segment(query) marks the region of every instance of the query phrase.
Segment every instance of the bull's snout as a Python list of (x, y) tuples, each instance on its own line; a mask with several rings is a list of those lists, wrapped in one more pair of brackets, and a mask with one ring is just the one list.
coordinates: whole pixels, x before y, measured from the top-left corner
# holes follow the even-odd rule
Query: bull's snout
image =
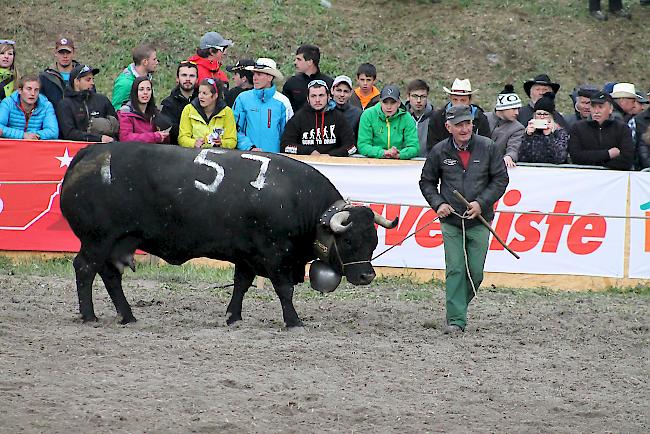
[(376, 274), (374, 271), (371, 271), (367, 272), (361, 273), (359, 277), (360, 285), (367, 285), (371, 283), (374, 278), (375, 278)]

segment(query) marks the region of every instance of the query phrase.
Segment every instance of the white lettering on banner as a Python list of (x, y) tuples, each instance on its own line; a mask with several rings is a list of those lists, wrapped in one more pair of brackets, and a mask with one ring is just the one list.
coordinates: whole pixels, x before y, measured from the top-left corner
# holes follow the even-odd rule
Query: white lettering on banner
[[(516, 260), (493, 239), (490, 244), (485, 271), (539, 274), (566, 274), (623, 277), (625, 248), (625, 219), (605, 219), (604, 215), (626, 215), (626, 199), (628, 176), (627, 172), (518, 167), (510, 172), (510, 183), (504, 196), (496, 205), (498, 209), (492, 227), (516, 251), (522, 253), (522, 260)], [(421, 232), (405, 241), (405, 237), (423, 227), (436, 216), (423, 199), (418, 186), (422, 165), (414, 164), (406, 166), (380, 165), (359, 165), (354, 167), (355, 176), (350, 177), (350, 168), (343, 170), (335, 165), (315, 164), (339, 189), (343, 196), (368, 203), (374, 210), (390, 219), (400, 216), (399, 226), (389, 231), (378, 227), (379, 243), (376, 253), (395, 245), (399, 245), (374, 261), (377, 266), (444, 269), (444, 254), (439, 222), (433, 223)], [(512, 214), (508, 210), (584, 214), (584, 216), (550, 216), (542, 214)], [(409, 206), (387, 205), (383, 203), (408, 203)]]

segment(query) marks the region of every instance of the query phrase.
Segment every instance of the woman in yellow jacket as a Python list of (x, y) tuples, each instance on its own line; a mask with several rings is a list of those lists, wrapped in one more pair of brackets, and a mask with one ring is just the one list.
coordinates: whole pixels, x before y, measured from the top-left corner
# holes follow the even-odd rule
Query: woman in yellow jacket
[(198, 96), (183, 109), (180, 120), (178, 142), (182, 147), (193, 148), (199, 148), (220, 147), (232, 149), (236, 148), (237, 142), (237, 131), (233, 111), (224, 102), (222, 88), (215, 79), (208, 78), (200, 81)]

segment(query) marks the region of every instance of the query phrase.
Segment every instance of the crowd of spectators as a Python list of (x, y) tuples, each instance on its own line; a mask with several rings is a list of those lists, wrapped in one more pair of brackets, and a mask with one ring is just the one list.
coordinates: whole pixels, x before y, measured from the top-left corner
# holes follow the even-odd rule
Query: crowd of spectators
[(20, 75), (16, 68), (16, 42), (0, 39), (0, 137), (34, 140), (62, 139), (88, 142), (135, 141), (195, 148), (218, 147), (242, 150), (345, 157), (359, 155), (372, 158), (408, 159), (426, 156), (437, 143), (451, 139), (447, 119), (453, 107), (467, 107), (471, 114), (470, 125), (474, 135), (490, 138), (503, 157), (506, 166), (515, 168), (518, 163), (535, 163), (593, 165), (620, 170), (642, 170), (650, 167), (650, 112), (647, 95), (639, 92), (633, 83), (607, 83), (603, 86), (584, 84), (576, 86), (570, 94), (575, 111), (565, 115), (556, 109), (556, 100), (561, 87), (544, 72), (521, 84), (528, 101), (524, 103), (510, 83), (496, 96), (493, 110), (487, 111), (472, 101), (476, 92), (468, 78), (455, 78), (449, 88), (442, 86), (449, 99), (436, 109), (430, 96), (431, 89), (423, 78), (415, 78), (407, 84), (403, 98), (398, 86), (391, 84), (377, 88), (377, 68), (369, 63), (361, 63), (356, 72), (356, 86), (349, 76), (342, 74), (333, 78), (320, 71), (320, 48), (308, 43), (297, 48), (294, 60), (295, 74), (285, 80), (275, 61), (271, 58), (239, 59), (234, 65), (224, 66), (226, 53), (234, 42), (211, 30), (203, 35), (194, 54), (176, 67), (176, 86), (158, 107), (155, 102), (154, 77), (159, 65), (156, 47), (146, 44), (133, 48), (133, 62), (115, 77), (110, 100), (96, 89), (94, 79), (100, 69), (75, 61), (75, 42), (67, 36), (54, 42), (54, 63), (39, 74)]

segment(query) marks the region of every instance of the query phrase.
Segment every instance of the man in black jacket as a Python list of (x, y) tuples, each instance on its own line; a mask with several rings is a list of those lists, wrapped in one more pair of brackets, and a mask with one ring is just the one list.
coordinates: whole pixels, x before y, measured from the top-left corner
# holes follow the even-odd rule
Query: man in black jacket
[(106, 96), (94, 92), (94, 77), (100, 70), (83, 64), (77, 64), (70, 73), (71, 88), (65, 89), (65, 98), (60, 101), (56, 108), (57, 116), (61, 138), (67, 140), (93, 142), (112, 142), (117, 136), (119, 129), (115, 111), (110, 101)]
[(161, 102), (162, 107), (161, 112), (171, 124), (170, 139), (170, 144), (178, 144), (178, 139), (180, 119), (183, 110), (198, 94), (196, 86), (198, 75), (198, 69), (195, 63), (187, 61), (179, 62), (177, 69), (176, 78), (177, 86), (171, 91), (170, 95)]
[(446, 127), (446, 111), (453, 106), (465, 105), (470, 107), (473, 118), (472, 124), (474, 133), (489, 138), (491, 134), (488, 120), (482, 108), (471, 103), (472, 95), (475, 91), (473, 90), (469, 79), (457, 79), (454, 80), (450, 90), (444, 86), (443, 89), (449, 96), (449, 102), (443, 107), (430, 116), (427, 135), (427, 151), (431, 149), (437, 143), (450, 137), (450, 133)]
[(296, 70), (296, 74), (288, 79), (283, 86), (282, 93), (289, 99), (294, 113), (304, 106), (307, 98), (307, 84), (314, 80), (321, 80), (325, 82), (330, 90), (333, 81), (331, 77), (322, 73), (319, 68), (320, 54), (320, 49), (316, 45), (304, 44), (299, 47), (296, 52), (294, 63)]
[[(436, 144), (426, 159), (419, 184), (424, 197), (440, 218), (444, 244), (446, 271), (446, 333), (456, 334), (464, 332), (467, 321), (467, 309), (482, 281), (484, 264), (488, 248), (489, 230), (478, 221), (477, 216), (481, 216), (490, 223), (494, 216), (493, 205), (504, 193), (509, 181), (508, 174), (500, 151), (492, 140), (473, 133), (473, 116), (469, 105), (451, 106), (447, 111), (445, 124), (452, 137)], [(453, 193), (455, 189), (470, 202), (467, 208)]]
[(588, 165), (597, 165), (617, 170), (631, 170), (634, 162), (634, 148), (631, 131), (624, 122), (612, 118), (613, 104), (611, 96), (605, 92), (599, 92), (591, 97), (591, 119), (579, 121), (572, 126), (568, 147), (573, 164)]
[(60, 100), (64, 97), (64, 91), (71, 86), (70, 75), (71, 71), (78, 63), (73, 59), (75, 48), (73, 40), (69, 38), (61, 38), (56, 41), (54, 53), (55, 63), (40, 74), (39, 77), (41, 84), (41, 93), (46, 96), (55, 108)]
[(336, 105), (336, 110), (342, 113), (353, 131), (355, 143), (358, 133), (360, 118), (363, 111), (361, 108), (353, 105), (349, 102), (353, 92), (352, 81), (350, 77), (343, 75), (339, 75), (334, 80), (331, 89), (332, 98)]
[(235, 65), (227, 66), (226, 70), (232, 73), (232, 79), (235, 86), (228, 90), (225, 95), (225, 101), (228, 106), (232, 108), (237, 97), (241, 93), (247, 90), (253, 89), (253, 72), (245, 68), (248, 67), (253, 67), (256, 63), (251, 59), (240, 59)]
[(313, 155), (327, 154), (333, 156), (349, 156), (356, 152), (356, 143), (352, 129), (342, 113), (335, 109), (335, 103), (330, 99), (329, 88), (323, 80), (314, 80), (308, 84), (308, 103), (288, 121), (282, 136), (280, 145), (282, 152), (294, 154)]

